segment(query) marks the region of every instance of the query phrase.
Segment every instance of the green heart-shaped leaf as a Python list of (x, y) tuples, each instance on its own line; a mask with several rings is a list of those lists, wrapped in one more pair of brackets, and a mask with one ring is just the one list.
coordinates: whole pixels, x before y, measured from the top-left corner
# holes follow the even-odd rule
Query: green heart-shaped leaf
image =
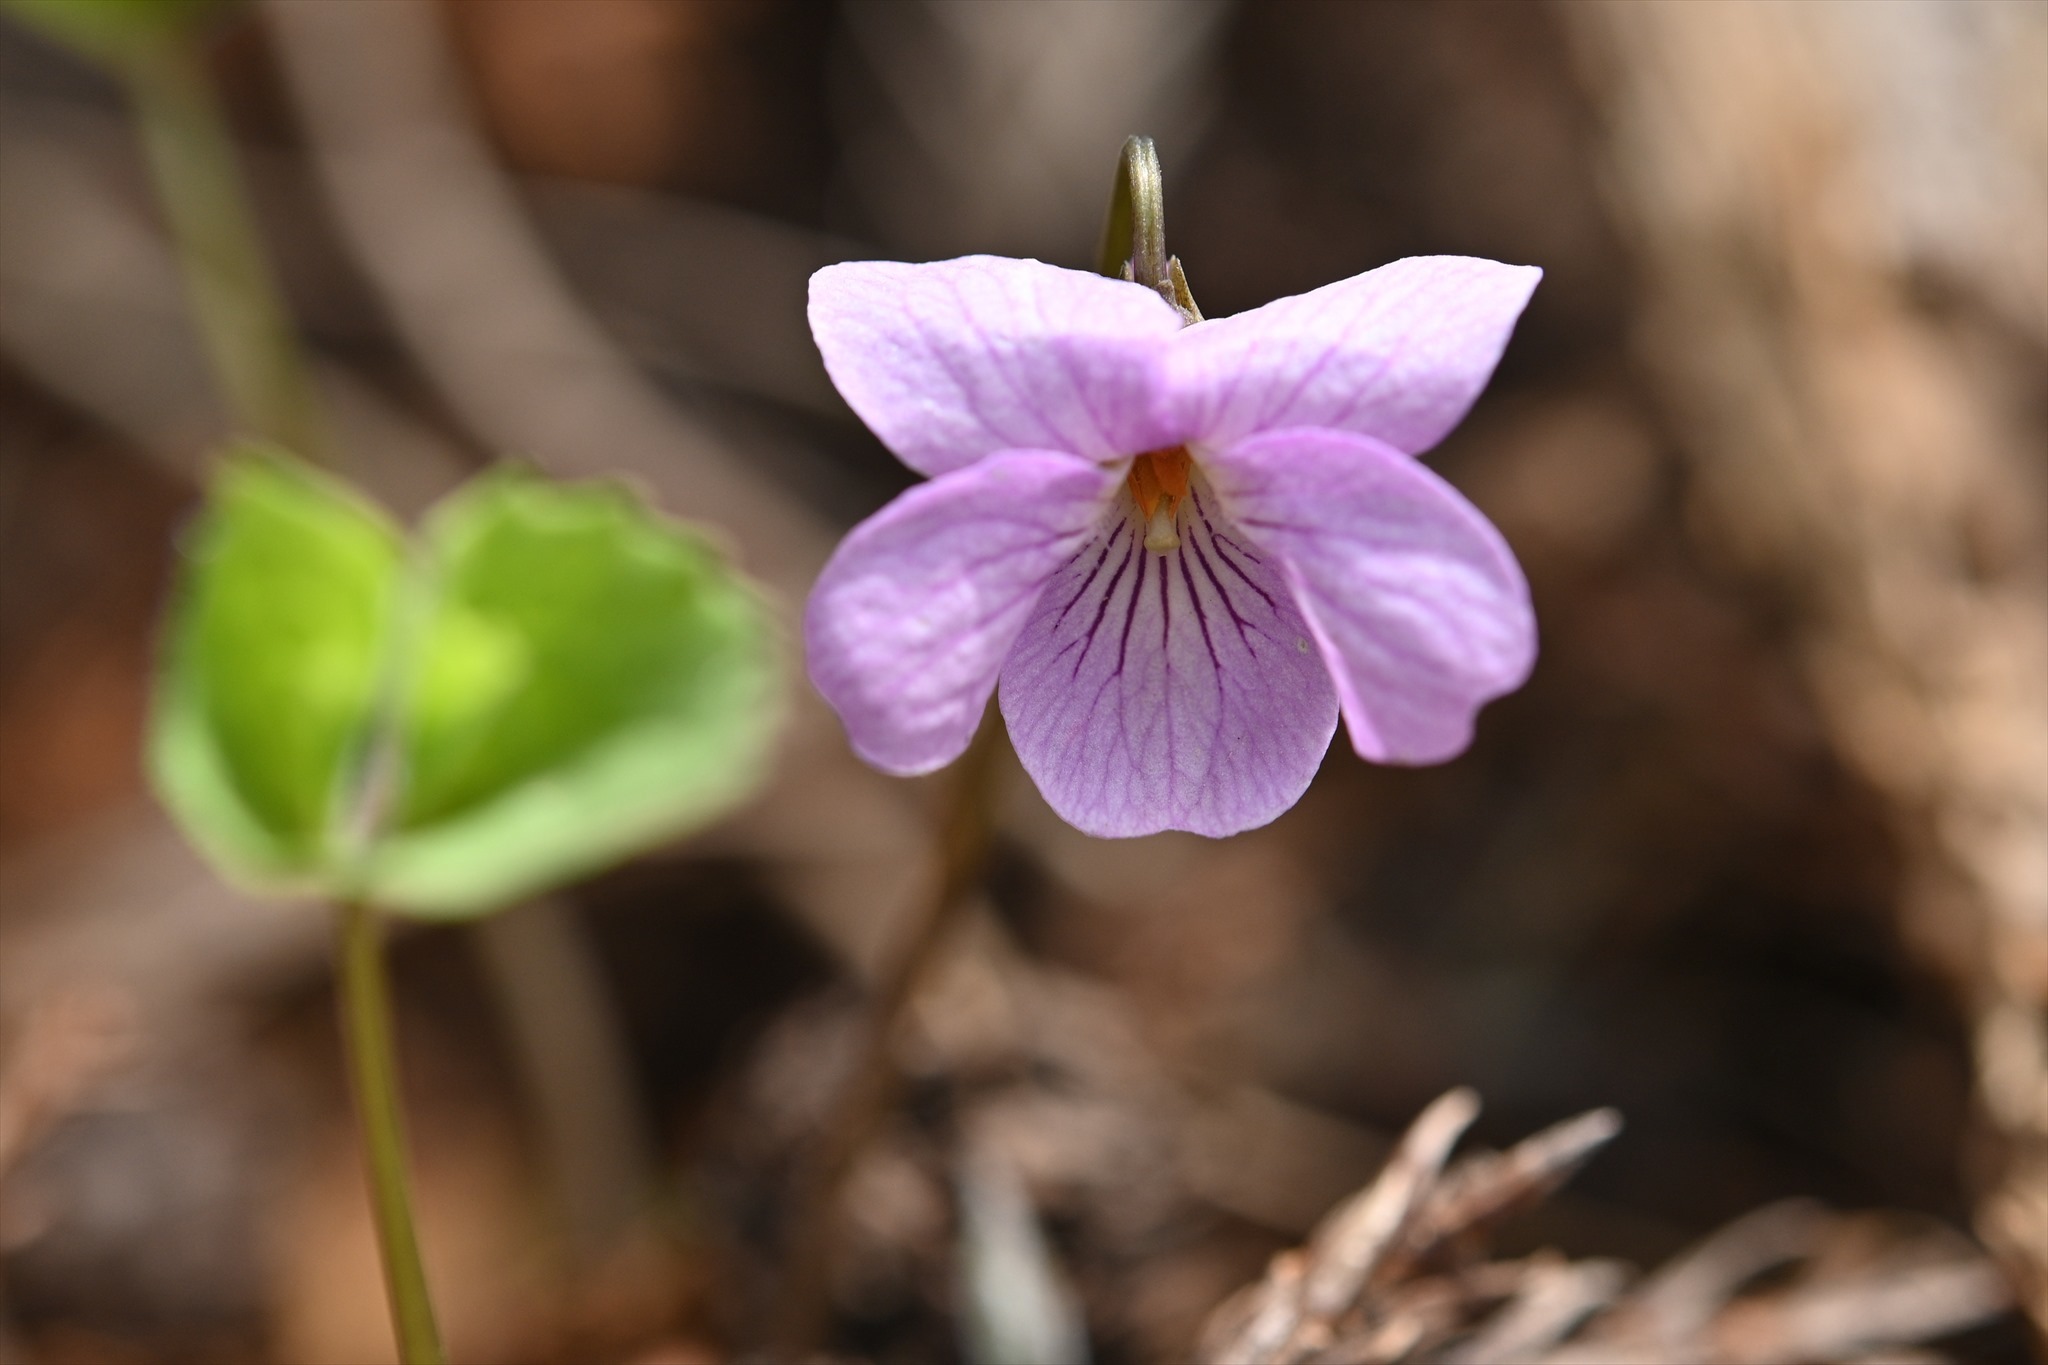
[(426, 611), (398, 717), (403, 794), (368, 865), (366, 890), (379, 902), (430, 914), (474, 913), (608, 863), (722, 812), (749, 792), (761, 775), (780, 697), (773, 636), (760, 600), (700, 538), (656, 516), (621, 486), (558, 487), (515, 472), (481, 478), (437, 512), (427, 528)]
[(150, 758), (156, 788), (196, 842), (230, 877), (259, 888), (324, 890), (336, 860), (395, 615), (403, 550), (397, 531), (377, 510), (339, 483), (277, 454), (250, 447), (225, 462), (206, 510), (192, 529), (153, 717)]
[(764, 605), (699, 536), (659, 517), (619, 486), (560, 487), (518, 472), (481, 477), (434, 512), (409, 565), (389, 524), (339, 485), (273, 458), (242, 456), (229, 461), (198, 529), (160, 693), (153, 749), (159, 790), (199, 845), (240, 881), (370, 899), (389, 908), (432, 917), (484, 913), (705, 823), (743, 798), (762, 775), (780, 705), (778, 649)]

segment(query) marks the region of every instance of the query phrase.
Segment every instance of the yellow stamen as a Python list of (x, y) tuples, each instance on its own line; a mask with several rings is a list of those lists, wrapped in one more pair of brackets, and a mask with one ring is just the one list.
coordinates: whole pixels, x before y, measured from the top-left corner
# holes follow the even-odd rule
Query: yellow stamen
[(1150, 550), (1161, 554), (1178, 547), (1177, 518), (1179, 504), (1188, 495), (1191, 458), (1184, 446), (1142, 452), (1134, 459), (1127, 479), (1134, 502), (1146, 525), (1145, 545)]

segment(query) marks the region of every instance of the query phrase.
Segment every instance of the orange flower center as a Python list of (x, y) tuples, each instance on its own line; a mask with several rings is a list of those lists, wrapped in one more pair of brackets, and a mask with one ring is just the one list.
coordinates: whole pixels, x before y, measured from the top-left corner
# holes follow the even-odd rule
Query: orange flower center
[(1178, 507), (1189, 491), (1189, 476), (1192, 460), (1184, 445), (1139, 453), (1135, 458), (1128, 474), (1128, 483), (1136, 506), (1146, 525), (1145, 545), (1149, 549), (1160, 554), (1178, 547), (1177, 519)]

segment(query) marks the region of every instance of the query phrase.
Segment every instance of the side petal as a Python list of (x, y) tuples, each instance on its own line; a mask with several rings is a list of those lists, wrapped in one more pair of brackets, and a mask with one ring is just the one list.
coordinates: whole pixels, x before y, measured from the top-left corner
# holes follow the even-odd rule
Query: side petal
[(1093, 544), (1060, 571), (1041, 598), (1002, 671), (1000, 701), (1015, 750), (1053, 809), (1075, 828), (1097, 836), (1124, 837), (1177, 829), (1219, 837), (1268, 823), (1298, 800), (1317, 770), (1337, 722), (1337, 695), (1275, 562), (1218, 517), (1213, 492), (1198, 480), (1180, 515), (1181, 545), (1164, 555), (1147, 551), (1125, 495)]
[(1119, 474), (1066, 454), (1009, 451), (907, 491), (850, 533), (821, 572), (804, 616), (807, 663), (813, 683), (839, 714), (860, 757), (882, 770), (903, 775), (932, 771), (956, 758), (970, 741), (996, 683), (1000, 664), (1050, 577), (1083, 548), (1097, 527)]
[(1258, 432), (1302, 425), (1367, 435), (1413, 455), (1432, 447), (1459, 422), (1487, 382), (1542, 271), (1468, 256), (1406, 258), (1338, 283), (1186, 329), (1169, 348), (1166, 405), (1184, 425), (1175, 437), (1219, 446)]
[(1001, 449), (1050, 449), (1104, 461), (1163, 445), (1157, 425), (1155, 393), (1160, 355), (1181, 326), (1179, 315), (1158, 294), (1135, 284), (1028, 260), (975, 256), (928, 264), (864, 262), (831, 265), (811, 276), (809, 301), (810, 326), (832, 381), (857, 414), (907, 465), (928, 475), (945, 474)]
[(1448, 760), (1469, 745), (1476, 709), (1523, 683), (1534, 661), (1537, 635), (1526, 582), (1506, 543), (1481, 513), (1428, 468), (1380, 442), (1340, 432), (1300, 429), (1265, 434), (1209, 457), (1224, 502), (1257, 545), (1283, 559), (1290, 588), (1313, 629), (1336, 685), (1354, 748), (1374, 761), (1419, 764)]

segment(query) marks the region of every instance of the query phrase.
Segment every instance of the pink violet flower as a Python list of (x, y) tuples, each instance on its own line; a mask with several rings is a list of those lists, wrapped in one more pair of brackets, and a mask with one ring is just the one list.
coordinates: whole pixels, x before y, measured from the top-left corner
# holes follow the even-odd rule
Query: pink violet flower
[(1415, 257), (1235, 316), (1190, 325), (1156, 292), (1137, 284), (1025, 260), (980, 256), (927, 264), (868, 262), (831, 265), (812, 276), (808, 318), (831, 379), (855, 411), (904, 463), (928, 478), (851, 531), (820, 575), (805, 613), (809, 672), (865, 761), (895, 775), (936, 770), (964, 751), (995, 688), (1017, 755), (1055, 811), (1080, 831), (1127, 837), (1176, 828), (1219, 837), (1271, 822), (1306, 791), (1343, 713), (1354, 749), (1367, 760), (1415, 765), (1450, 759), (1469, 745), (1476, 709), (1525, 680), (1536, 650), (1526, 581), (1499, 532), (1457, 492), (1415, 459), (1460, 421), (1490, 376), (1541, 271), (1467, 257)]

